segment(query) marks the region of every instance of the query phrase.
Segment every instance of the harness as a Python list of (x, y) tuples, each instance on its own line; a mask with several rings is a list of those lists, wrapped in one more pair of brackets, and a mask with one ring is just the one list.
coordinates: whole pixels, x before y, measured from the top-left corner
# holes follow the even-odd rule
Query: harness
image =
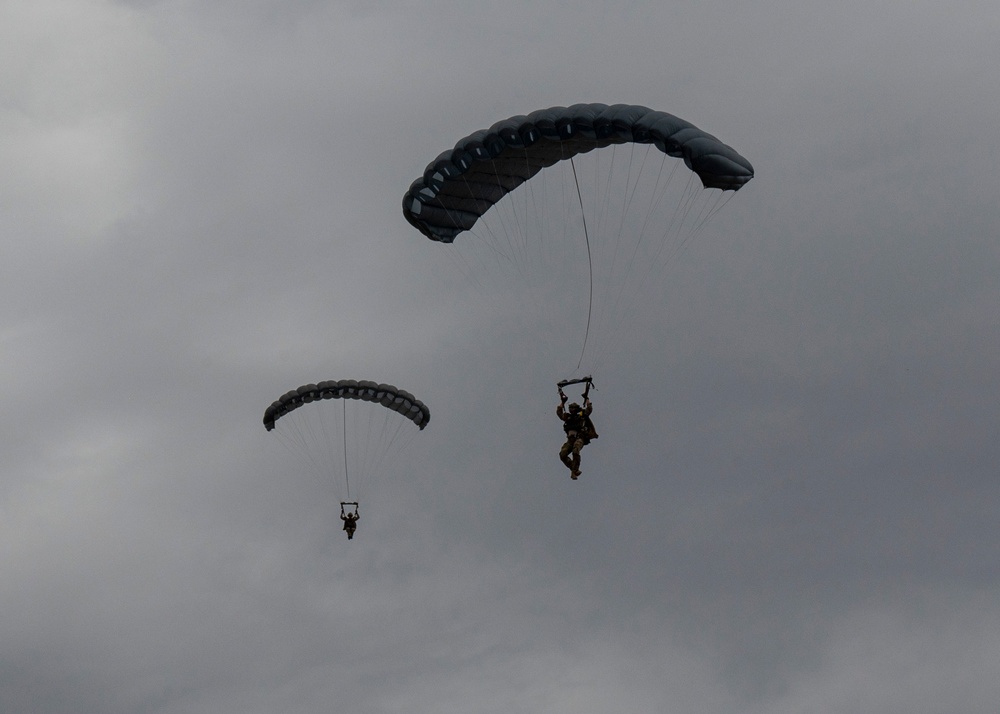
[(589, 421), (586, 415), (581, 412), (573, 414), (572, 412), (564, 421), (563, 427), (565, 432), (585, 432), (587, 429), (587, 422)]

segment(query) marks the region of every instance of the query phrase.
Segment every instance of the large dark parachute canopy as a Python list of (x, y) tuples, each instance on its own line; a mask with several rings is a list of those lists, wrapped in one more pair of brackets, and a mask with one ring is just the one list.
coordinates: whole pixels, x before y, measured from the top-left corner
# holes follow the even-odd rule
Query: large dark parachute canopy
[(379, 384), (369, 381), (344, 380), (324, 381), (317, 384), (307, 384), (285, 394), (266, 408), (263, 421), (265, 428), (269, 431), (273, 430), (278, 419), (301, 406), (315, 401), (331, 399), (350, 399), (376, 403), (400, 414), (414, 423), (422, 430), (429, 423), (430, 416), (427, 407), (410, 393), (387, 384)]
[(683, 159), (688, 168), (698, 175), (705, 187), (736, 191), (754, 177), (753, 166), (732, 148), (684, 120), (667, 113), (633, 105), (577, 104), (569, 107), (554, 107), (500, 121), (488, 129), (474, 132), (440, 155), (427, 166), (422, 177), (413, 182), (403, 199), (403, 212), (406, 220), (432, 240), (451, 243), (459, 233), (471, 229), (482, 215), (507, 194), (534, 176), (542, 169), (592, 150), (622, 143), (652, 144), (667, 155)]

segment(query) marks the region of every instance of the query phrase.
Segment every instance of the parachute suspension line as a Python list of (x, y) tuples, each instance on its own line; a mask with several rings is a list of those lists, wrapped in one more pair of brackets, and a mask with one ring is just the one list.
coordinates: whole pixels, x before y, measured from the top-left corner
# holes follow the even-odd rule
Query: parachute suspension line
[(583, 201), (576, 169), (575, 162), (571, 156), (570, 160), (575, 184), (581, 212), (581, 216), (587, 251), (589, 276), (589, 297), (587, 323), (583, 345), (578, 363), (576, 368), (579, 369), (583, 361), (589, 335), (593, 305), (593, 265), (589, 238)]
[[(649, 204), (644, 211), (642, 225), (632, 243), (630, 254), (623, 270), (623, 279), (617, 292), (612, 301), (611, 316), (619, 314), (626, 289), (629, 284), (631, 275), (637, 275), (636, 282), (638, 286), (642, 286), (652, 273), (647, 265), (645, 271), (635, 268), (639, 252), (648, 233), (650, 221), (654, 218), (657, 206), (673, 176), (679, 162), (672, 162), (670, 171), (664, 182), (664, 173), (668, 155), (663, 154), (657, 171), (656, 180), (649, 197)], [(643, 176), (646, 166), (646, 161), (652, 151), (647, 147), (641, 161), (628, 199), (626, 208), (630, 207)], [(629, 162), (629, 178), (631, 178), (632, 161)], [(616, 324), (621, 321), (613, 320)]]
[[(500, 239), (504, 237), (509, 247), (511, 241), (509, 236), (507, 223), (504, 219), (502, 212), (490, 212), (496, 214), (499, 225), (499, 230), (494, 230), (487, 219), (487, 215), (480, 216), (475, 226), (469, 231), (479, 238), (486, 247), (492, 252), (495, 262), (500, 265), (509, 264), (513, 258), (510, 250), (503, 250)], [(471, 196), (475, 194), (474, 188), (469, 182), (467, 178), (463, 173), (462, 180)], [(481, 231), (475, 229), (479, 226), (483, 227)], [(495, 169), (494, 173), (498, 175)]]
[(315, 472), (327, 477), (330, 463), (323, 464), (321, 455), (314, 454), (308, 447), (309, 441), (316, 438), (315, 429), (304, 423), (297, 414), (291, 414), (281, 421), (275, 431), (279, 441), (289, 454), (299, 459)]
[[(694, 230), (690, 226), (689, 215), (696, 205), (699, 197), (706, 190), (698, 186), (694, 175), (688, 177), (687, 185), (680, 203), (675, 210), (664, 236), (673, 232), (676, 238), (666, 251), (660, 250), (657, 259), (662, 270), (666, 270), (676, 257), (688, 244), (705, 222), (696, 220)], [(669, 241), (661, 242), (661, 248), (665, 246)]]
[[(654, 233), (650, 221), (657, 217), (664, 215), (668, 196), (671, 191), (671, 186), (676, 186), (675, 178), (682, 161), (669, 161), (670, 170), (666, 171), (668, 156), (663, 154), (641, 231), (641, 236)], [(684, 218), (689, 210), (686, 206), (686, 192), (682, 195), (680, 204), (675, 204), (665, 227), (658, 236), (658, 242), (655, 253), (657, 257), (663, 254), (664, 249), (671, 258), (678, 248), (677, 242), (682, 240)], [(670, 261), (670, 257), (660, 266), (655, 260), (647, 262), (640, 280), (643, 285), (652, 280), (654, 275), (663, 273)], [(687, 186), (694, 186), (694, 180), (689, 176)]]
[(343, 417), (342, 421), (343, 429), (343, 445), (344, 469), (347, 495), (348, 501), (350, 498), (350, 485), (348, 468), (347, 449), (347, 427), (346, 404), (346, 400), (342, 400)]
[[(614, 342), (607, 339), (607, 334), (614, 334), (614, 326), (620, 321), (613, 319), (616, 313), (614, 296), (624, 290), (629, 280), (628, 270), (622, 271), (623, 255), (627, 252), (626, 227), (626, 216), (641, 175), (636, 176), (633, 169), (636, 164), (636, 146), (633, 142), (628, 148), (628, 154), (623, 161), (618, 145), (612, 145), (605, 150), (595, 152), (596, 175), (607, 177), (595, 192), (596, 200), (602, 207), (595, 236), (601, 236), (601, 241), (594, 246), (598, 253), (598, 272), (595, 298), (596, 310), (591, 324), (595, 334), (595, 339), (591, 344), (590, 363), (593, 369), (598, 369), (603, 362), (610, 347)], [(607, 155), (610, 159), (606, 170), (600, 166), (601, 157)], [(616, 181), (624, 173), (624, 182)]]
[[(526, 239), (528, 231), (534, 229), (534, 241), (525, 241), (525, 265), (524, 270), (529, 279), (524, 282), (530, 297), (530, 304), (537, 307), (545, 302), (540, 293), (544, 282), (538, 274), (538, 266), (547, 265), (545, 257), (552, 252), (553, 241), (550, 236), (550, 222), (545, 210), (546, 198), (546, 170), (539, 170), (535, 172), (537, 178), (525, 180), (520, 189), (525, 194), (525, 213), (531, 217), (526, 220), (525, 231)], [(531, 175), (532, 169), (528, 149), (524, 148), (524, 167), (526, 175)]]
[[(516, 207), (512, 207), (513, 217), (513, 224), (510, 228), (503, 212), (503, 208), (507, 207), (505, 203), (493, 212), (499, 220), (501, 231), (495, 233), (499, 245), (499, 238), (503, 238), (506, 243), (506, 249), (498, 248), (500, 252), (509, 261), (516, 266), (516, 253), (514, 241), (511, 234), (512, 230), (517, 227), (517, 220)], [(493, 169), (493, 173), (499, 186), (503, 188), (500, 175), (495, 160), (491, 160), (491, 165)], [(501, 203), (508, 194), (505, 190), (502, 190), (501, 199), (496, 203)]]
[[(502, 181), (503, 177), (495, 160), (491, 160), (491, 165), (498, 184), (502, 189), (502, 197), (496, 204), (500, 204), (494, 212), (499, 219), (502, 233), (496, 233), (498, 245), (501, 237), (506, 244), (506, 249), (498, 248), (500, 253), (505, 257), (507, 262), (520, 272), (523, 262), (518, 257), (521, 252), (518, 247), (527, 243), (522, 226), (527, 225), (519, 218), (516, 203), (516, 197), (510, 195), (511, 191), (506, 188)], [(511, 217), (509, 221), (503, 215), (503, 210), (508, 210)]]
[[(512, 217), (512, 238), (508, 239), (511, 251), (511, 264), (518, 274), (523, 284), (528, 286), (530, 292), (534, 283), (530, 278), (532, 263), (530, 257), (532, 242), (531, 232), (540, 233), (539, 229), (531, 219), (531, 215), (537, 215), (537, 202), (534, 197), (532, 180), (524, 180), (520, 185), (507, 193), (502, 200), (506, 200)], [(526, 148), (524, 151), (526, 173), (530, 175), (529, 156)], [(523, 216), (518, 216), (517, 202), (523, 199)], [(502, 178), (494, 161), (494, 172), (499, 182)]]
[(722, 211), (735, 194), (735, 192), (720, 192), (720, 194), (710, 206), (706, 206), (702, 216), (699, 219), (692, 231), (692, 238), (700, 233), (704, 226), (713, 216)]
[(682, 234), (676, 246), (664, 264), (664, 269), (673, 260), (673, 256), (681, 251), (701, 233), (708, 220), (721, 211), (736, 192), (721, 192), (708, 204), (701, 207), (700, 214), (693, 221), (694, 225)]
[[(485, 263), (484, 259), (478, 259), (476, 255), (467, 256), (465, 251), (454, 240), (450, 243), (442, 243), (446, 248), (446, 253), (453, 262), (466, 276), (467, 283), (473, 287), (481, 295), (486, 294), (487, 289), (483, 281), (479, 276)], [(490, 248), (496, 250), (486, 237), (482, 236), (474, 227), (468, 231)], [(451, 208), (445, 206), (444, 210), (457, 226), (460, 222), (458, 217)], [(469, 188), (468, 180), (463, 178), (466, 188)], [(473, 264), (478, 262), (478, 266)]]
[[(624, 228), (626, 210), (634, 209), (634, 215), (643, 219), (637, 231), (622, 248), (621, 264), (616, 250), (614, 270), (618, 270), (615, 283), (609, 277), (608, 296), (605, 305), (602, 325), (607, 324), (607, 336), (602, 335), (600, 342), (603, 347), (599, 360), (603, 360), (607, 351), (617, 344), (622, 331), (627, 327), (628, 321), (623, 319), (630, 295), (639, 296), (648, 284), (652, 282), (655, 272), (652, 265), (640, 258), (640, 253), (653, 235), (651, 223), (658, 217), (661, 205), (680, 162), (670, 161), (668, 155), (658, 152), (661, 161), (648, 160), (655, 150), (647, 146), (640, 161), (634, 161), (635, 145), (628, 166), (629, 170), (626, 179), (626, 193), (622, 221)], [(651, 184), (648, 197), (639, 194), (640, 184)], [(643, 197), (648, 202), (644, 209), (640, 204)], [(620, 229), (618, 239), (620, 243), (624, 239)], [(637, 172), (632, 168), (637, 163)], [(655, 182), (651, 178), (655, 172)]]
[(416, 432), (406, 427), (406, 420), (391, 412), (386, 412), (382, 417), (379, 442), (385, 444), (385, 448), (379, 453), (373, 454), (373, 472), (382, 473), (395, 464), (402, 449), (413, 440)]

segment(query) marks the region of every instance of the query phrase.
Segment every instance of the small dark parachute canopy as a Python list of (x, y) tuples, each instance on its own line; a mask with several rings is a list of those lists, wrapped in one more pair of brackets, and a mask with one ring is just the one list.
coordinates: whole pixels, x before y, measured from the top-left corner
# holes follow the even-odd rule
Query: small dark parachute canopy
[(304, 385), (283, 395), (266, 409), (263, 420), (266, 431), (274, 430), (276, 421), (290, 412), (306, 404), (316, 401), (332, 399), (349, 399), (377, 403), (404, 416), (418, 426), (421, 430), (425, 428), (430, 418), (429, 411), (424, 403), (418, 400), (410, 393), (387, 384), (378, 384), (366, 380), (359, 381), (346, 379), (337, 381), (327, 381)]
[(619, 104), (611, 106), (593, 103), (545, 109), (499, 121), (488, 129), (475, 132), (459, 141), (453, 149), (444, 152), (428, 165), (422, 177), (413, 182), (403, 198), (403, 212), (407, 221), (431, 240), (451, 243), (459, 233), (470, 230), (481, 216), (505, 196), (545, 168), (583, 153), (615, 144), (652, 144), (669, 156), (680, 158), (701, 180), (703, 187), (735, 192), (754, 177), (753, 167), (744, 157), (712, 135), (673, 115), (641, 106)]
[[(340, 501), (347, 505), (358, 501), (364, 494), (366, 485), (373, 477), (390, 472), (409, 444), (429, 423), (430, 414), (426, 405), (408, 392), (391, 385), (362, 380), (345, 379), (304, 385), (281, 396), (265, 410), (263, 421), (265, 428), (323, 482), (330, 484)], [(409, 463), (402, 463), (402, 471), (411, 472)]]

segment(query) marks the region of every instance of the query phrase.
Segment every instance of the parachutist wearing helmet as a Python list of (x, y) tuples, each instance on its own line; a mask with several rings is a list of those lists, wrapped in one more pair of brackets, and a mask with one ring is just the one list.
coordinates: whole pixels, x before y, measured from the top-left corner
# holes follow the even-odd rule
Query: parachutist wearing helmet
[(566, 407), (567, 397), (560, 385), (559, 390), (560, 402), (556, 410), (557, 415), (563, 422), (563, 427), (567, 438), (560, 450), (559, 455), (560, 459), (571, 472), (571, 478), (576, 480), (581, 473), (580, 468), (580, 452), (585, 445), (589, 444), (592, 439), (599, 438), (590, 417), (593, 407), (588, 395), (591, 384), (589, 380), (583, 394), (583, 407), (575, 402)]
[[(348, 504), (345, 502), (341, 502), (341, 520), (344, 522), (343, 529), (347, 534), (349, 540), (353, 538), (357, 526), (357, 522), (360, 518), (357, 503)], [(353, 510), (345, 511), (345, 505), (354, 505)]]

